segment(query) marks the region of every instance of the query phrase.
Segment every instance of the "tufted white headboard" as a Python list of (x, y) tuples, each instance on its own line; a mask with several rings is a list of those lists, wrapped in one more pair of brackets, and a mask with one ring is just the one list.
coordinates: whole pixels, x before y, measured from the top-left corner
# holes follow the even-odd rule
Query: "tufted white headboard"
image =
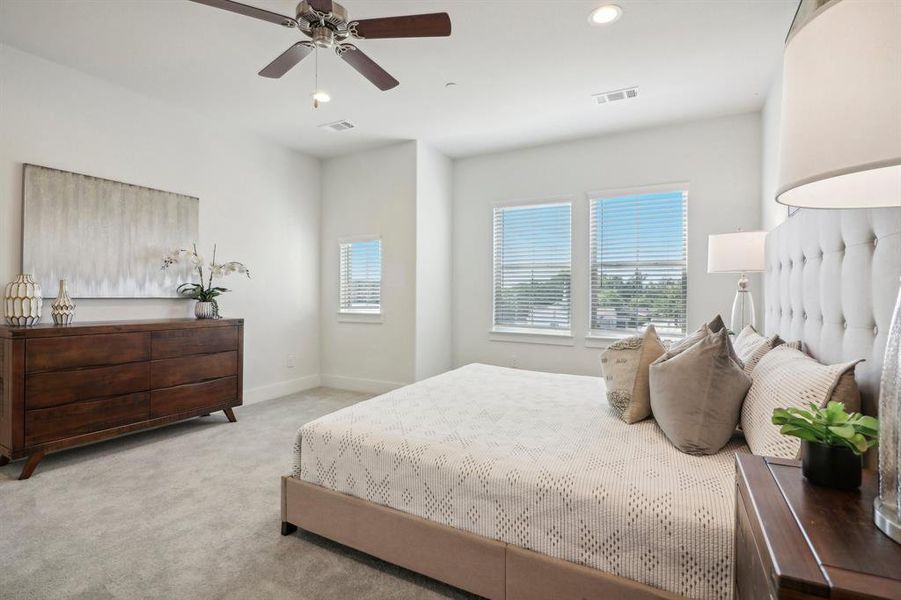
[(879, 384), (886, 341), (901, 276), (901, 207), (869, 210), (802, 210), (768, 234), (766, 244), (765, 301), (765, 331), (767, 335), (778, 334), (787, 341), (801, 340), (805, 351), (821, 362), (828, 364), (862, 358), (866, 361), (857, 366), (856, 373), (862, 397), (862, 412), (873, 415), (877, 413)]

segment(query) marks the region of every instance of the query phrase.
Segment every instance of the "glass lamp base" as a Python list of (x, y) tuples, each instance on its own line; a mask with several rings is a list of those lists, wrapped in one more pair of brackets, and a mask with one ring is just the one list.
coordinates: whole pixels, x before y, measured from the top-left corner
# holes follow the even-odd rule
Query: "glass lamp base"
[(887, 340), (880, 386), (879, 413), (880, 426), (878, 451), (879, 455), (878, 474), (879, 494), (875, 501), (874, 512), (874, 521), (877, 527), (896, 543), (901, 543), (901, 288), (896, 302)]
[(756, 328), (756, 317), (753, 297), (750, 289), (739, 289), (736, 293), (732, 308), (730, 326), (732, 332), (736, 335), (749, 325)]

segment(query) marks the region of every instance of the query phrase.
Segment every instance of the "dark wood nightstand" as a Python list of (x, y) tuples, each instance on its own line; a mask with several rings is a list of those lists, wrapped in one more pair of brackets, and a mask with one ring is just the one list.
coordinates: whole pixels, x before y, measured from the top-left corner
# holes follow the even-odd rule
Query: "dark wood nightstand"
[(875, 528), (872, 521), (873, 500), (875, 495), (875, 472), (865, 470), (862, 488), (858, 491), (841, 491), (811, 485), (801, 476), (800, 462), (739, 453), (736, 458), (736, 474), (735, 578), (736, 600), (832, 598), (851, 599), (901, 599), (901, 547)]

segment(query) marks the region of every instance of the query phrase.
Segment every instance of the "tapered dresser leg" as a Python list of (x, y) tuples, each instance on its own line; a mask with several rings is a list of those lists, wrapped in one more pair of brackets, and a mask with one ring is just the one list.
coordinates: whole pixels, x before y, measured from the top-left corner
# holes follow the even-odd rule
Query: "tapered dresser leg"
[(5, 466), (10, 463), (10, 459), (8, 457), (0, 455), (0, 467)]
[(229, 421), (233, 423), (237, 421), (236, 417), (231, 407), (229, 407), (222, 410), (225, 414)]
[(30, 455), (24, 466), (18, 480), (25, 480), (30, 478), (38, 465), (44, 457), (45, 453), (41, 451), (38, 451)]
[(281, 522), (281, 535), (286, 536), (291, 534), (297, 531), (298, 527), (288, 522)]

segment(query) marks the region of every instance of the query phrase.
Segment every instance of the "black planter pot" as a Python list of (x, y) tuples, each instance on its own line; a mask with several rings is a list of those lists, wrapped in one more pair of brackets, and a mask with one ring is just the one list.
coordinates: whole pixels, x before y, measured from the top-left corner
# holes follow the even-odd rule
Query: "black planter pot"
[(846, 447), (829, 446), (817, 443), (801, 440), (802, 474), (813, 484), (840, 489), (855, 489), (860, 487), (862, 471), (862, 458)]

